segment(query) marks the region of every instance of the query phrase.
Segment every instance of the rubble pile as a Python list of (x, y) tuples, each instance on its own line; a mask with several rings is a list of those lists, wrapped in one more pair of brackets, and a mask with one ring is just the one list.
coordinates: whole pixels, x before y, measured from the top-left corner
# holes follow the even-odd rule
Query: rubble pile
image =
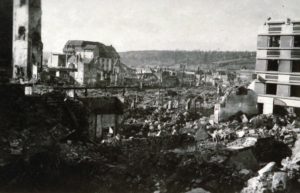
[[(63, 151), (68, 164), (71, 160), (78, 173), (78, 166), (91, 167), (89, 172), (85, 173), (82, 180), (91, 179), (80, 185), (69, 184), (68, 187), (76, 187), (75, 189), (81, 190), (85, 189), (103, 192), (168, 192), (187, 192), (198, 188), (202, 188), (210, 192), (236, 192), (242, 189), (246, 181), (255, 175), (260, 163), (263, 163), (256, 151), (259, 147), (258, 144), (267, 146), (266, 154), (277, 151), (276, 146), (273, 146), (272, 139), (263, 140), (245, 148), (233, 149), (221, 143), (209, 142), (202, 144), (196, 144), (192, 136), (177, 135), (176, 136), (137, 138), (121, 140), (113, 144), (105, 143), (98, 146), (78, 144), (70, 142), (66, 144), (68, 148)], [(282, 159), (286, 155), (280, 155)]]
[[(186, 152), (187, 146), (193, 146), (193, 139), (187, 136), (174, 136), (172, 137), (159, 137), (144, 139), (133, 139), (130, 141), (123, 141), (114, 146), (103, 144), (96, 148), (99, 156), (97, 160), (89, 159), (81, 160), (80, 165), (89, 168), (89, 171), (83, 172), (82, 177), (85, 183), (77, 184), (65, 184), (65, 186), (72, 187), (76, 190), (93, 190), (95, 192), (169, 192), (176, 193), (189, 191), (201, 187), (212, 192), (233, 192), (242, 188), (245, 180), (252, 176), (252, 172), (244, 172), (242, 178), (238, 170), (230, 162), (224, 161), (220, 161), (220, 156), (226, 159), (230, 156), (230, 152), (222, 147), (213, 146), (201, 149), (201, 151), (195, 151)], [(81, 151), (76, 151), (77, 143), (71, 143), (67, 145), (74, 150), (73, 154), (77, 154), (81, 157), (90, 157), (86, 154), (87, 150)], [(80, 170), (78, 163), (75, 171)], [(91, 179), (88, 183), (86, 178)]]
[[(247, 185), (240, 193), (256, 193), (273, 192), (277, 193), (282, 192), (295, 192), (299, 191), (299, 186), (298, 182), (294, 182), (292, 181), (299, 180), (300, 175), (300, 171), (299, 173), (300, 167), (298, 161), (297, 161), (288, 157), (282, 160), (281, 167), (276, 166), (275, 162), (271, 162), (257, 172), (259, 175), (248, 180)], [(292, 186), (293, 183), (297, 186)]]
[[(240, 193), (254, 193), (273, 192), (278, 193), (284, 192), (288, 192), (295, 193), (299, 191), (300, 168), (299, 161), (299, 145), (300, 141), (299, 136), (297, 139), (293, 147), (291, 152), (285, 158), (281, 160), (280, 164), (274, 162), (270, 162), (258, 171), (258, 175), (248, 180), (247, 185)], [(294, 121), (292, 125), (297, 125)], [(297, 133), (297, 137), (299, 135), (298, 132)], [(291, 146), (291, 144), (288, 145)]]
[[(182, 103), (176, 107), (169, 103), (151, 104), (149, 99), (158, 97), (147, 95), (143, 96), (134, 94), (125, 96), (126, 108), (122, 127), (118, 129), (118, 134), (98, 141), (91, 141), (87, 136), (88, 115), (86, 109), (81, 102), (69, 98), (64, 94), (55, 91), (37, 96), (24, 96), (16, 91), (6, 95), (2, 95), (0, 99), (1, 138), (0, 180), (0, 191), (5, 192), (75, 192), (93, 193), (98, 192), (116, 193), (120, 192), (179, 193), (190, 192), (233, 193), (238, 192), (249, 193), (269, 190), (274, 192), (278, 189), (288, 189), (292, 183), (298, 179), (299, 165), (298, 147), (294, 144), (300, 143), (297, 139), (300, 132), (300, 127), (296, 116), (292, 114), (282, 116), (268, 115), (260, 115), (252, 117), (239, 113), (226, 122), (214, 123), (211, 111), (213, 106), (209, 103), (216, 100), (214, 95), (203, 101), (192, 92), (184, 89), (179, 92), (166, 92), (166, 102), (168, 97), (184, 93)], [(195, 108), (198, 99), (201, 103), (200, 108)], [(211, 95), (205, 91), (206, 97)], [(144, 101), (148, 101), (145, 106)]]
[[(191, 118), (192, 111), (187, 111), (183, 113), (175, 113), (165, 108), (159, 108), (149, 113), (146, 117), (150, 120), (142, 120), (138, 121), (143, 129), (147, 128), (148, 136), (154, 136), (152, 137), (165, 136), (187, 134), (196, 140), (196, 148), (180, 150), (174, 152), (187, 154), (187, 152), (201, 152), (201, 159), (200, 163), (213, 163), (218, 164), (222, 171), (230, 165), (232, 174), (229, 179), (234, 181), (232, 187), (239, 187), (235, 191), (242, 187), (244, 183), (251, 177), (255, 175), (258, 168), (269, 162), (274, 162), (277, 168), (279, 168), (282, 160), (292, 155), (291, 149), (294, 145), (299, 131), (299, 124), (296, 116), (292, 114), (282, 116), (268, 115), (260, 115), (252, 117), (248, 117), (244, 114), (239, 113), (232, 117), (230, 121), (216, 124), (212, 120), (212, 118), (199, 115), (195, 117)], [(226, 151), (221, 154), (216, 154), (217, 150), (215, 146), (208, 151), (210, 144), (218, 144), (225, 147)], [(204, 188), (212, 192), (219, 192), (218, 188), (214, 189), (202, 183), (198, 187)], [(297, 173), (299, 170), (296, 163), (293, 161), (293, 171)], [(220, 185), (221, 189), (228, 186), (222, 186), (219, 180), (213, 187)], [(286, 181), (294, 180), (295, 175), (293, 174), (293, 178), (283, 177)], [(280, 173), (277, 173), (274, 178), (281, 178)], [(145, 131), (143, 137), (147, 136)], [(234, 190), (229, 190), (225, 192), (230, 192)], [(238, 179), (233, 178), (236, 175)], [(153, 135), (149, 135), (152, 131)], [(224, 165), (221, 163), (227, 163)], [(256, 192), (257, 190), (251, 191)]]
[[(135, 136), (133, 137), (142, 136), (144, 137), (149, 136), (158, 136), (180, 134), (192, 132), (195, 133), (197, 128), (199, 118), (203, 116), (210, 116), (213, 112), (214, 106), (213, 104), (216, 100), (215, 91), (210, 88), (210, 87), (197, 90), (186, 90), (184, 89), (176, 91), (168, 90), (160, 90), (153, 96), (153, 90), (149, 91), (145, 91), (142, 95), (138, 93), (132, 94), (128, 93), (125, 97), (125, 103), (127, 107), (126, 113), (124, 119), (124, 128), (126, 137)], [(204, 97), (200, 101), (199, 94)]]
[(231, 121), (223, 122), (218, 124), (210, 121), (206, 118), (203, 125), (207, 128), (205, 128), (213, 140), (226, 142), (231, 141), (234, 139), (248, 137), (261, 138), (274, 137), (277, 141), (281, 141), (286, 144), (292, 147), (296, 139), (299, 128), (296, 124), (297, 122), (295, 115), (286, 116), (286, 117), (271, 115), (259, 115), (248, 119), (246, 115), (242, 114), (243, 115), (237, 114), (236, 116), (232, 117)]
[[(11, 87), (8, 93), (7, 88), (3, 90), (0, 100), (0, 130), (1, 136), (0, 140), (1, 152), (0, 164), (1, 176), (1, 184), (12, 186), (21, 183), (27, 184), (26, 178), (30, 179), (34, 181), (31, 177), (33, 176), (37, 177), (39, 173), (44, 173), (42, 168), (34, 173), (29, 169), (33, 167), (43, 167), (38, 165), (36, 166), (32, 163), (37, 160), (42, 159), (42, 155), (50, 155), (55, 161), (58, 156), (59, 148), (59, 144), (70, 138), (76, 139), (79, 135), (83, 139), (85, 135), (84, 129), (86, 126), (85, 112), (82, 107), (77, 101), (69, 100), (61, 93), (50, 93), (39, 96), (24, 96), (24, 89), (16, 87), (12, 91)], [(46, 157), (43, 161), (47, 160)]]

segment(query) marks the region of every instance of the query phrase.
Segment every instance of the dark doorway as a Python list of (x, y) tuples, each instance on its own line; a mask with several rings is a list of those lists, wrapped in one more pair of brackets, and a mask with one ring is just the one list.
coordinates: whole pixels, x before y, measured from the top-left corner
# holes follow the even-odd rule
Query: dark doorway
[(264, 103), (263, 105), (263, 103), (259, 103), (257, 104), (258, 112), (259, 114), (263, 114)]

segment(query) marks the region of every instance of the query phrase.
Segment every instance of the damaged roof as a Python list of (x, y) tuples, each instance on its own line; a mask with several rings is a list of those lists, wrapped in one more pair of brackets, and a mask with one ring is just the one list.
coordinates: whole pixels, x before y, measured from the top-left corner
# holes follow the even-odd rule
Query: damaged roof
[[(66, 53), (72, 53), (77, 51), (80, 52), (85, 50), (89, 50), (98, 51), (99, 56), (101, 57), (110, 58), (120, 58), (119, 54), (117, 52), (113, 46), (107, 46), (99, 42), (86, 41), (80, 40), (68, 40), (63, 49), (63, 52)], [(98, 47), (98, 50), (97, 49)]]
[(82, 98), (79, 98), (79, 99), (89, 111), (98, 114), (116, 114), (120, 115), (123, 114), (123, 103), (116, 97), (86, 97)]

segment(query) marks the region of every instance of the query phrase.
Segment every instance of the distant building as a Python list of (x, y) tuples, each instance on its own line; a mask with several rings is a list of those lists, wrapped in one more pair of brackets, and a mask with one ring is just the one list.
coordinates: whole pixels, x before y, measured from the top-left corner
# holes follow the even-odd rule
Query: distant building
[(51, 53), (50, 57), (48, 59), (48, 66), (47, 64), (49, 74), (51, 77), (52, 80), (55, 77), (57, 77), (64, 81), (65, 83), (69, 83), (73, 84), (75, 83), (75, 79), (74, 78), (77, 71), (77, 61), (73, 61), (69, 58), (72, 58), (72, 55), (63, 54), (57, 53)]
[(237, 77), (240, 81), (245, 82), (250, 82), (256, 79), (256, 77), (255, 70), (241, 69), (242, 70), (238, 70), (237, 73)]
[(179, 79), (176, 75), (176, 72), (174, 71), (166, 71), (168, 70), (162, 72), (162, 86), (167, 87), (174, 87), (179, 86)]
[(104, 135), (108, 133), (110, 128), (113, 132), (113, 135), (115, 135), (119, 128), (123, 118), (123, 103), (116, 97), (98, 97), (96, 98), (79, 98), (80, 101), (82, 101), (84, 105), (87, 109), (89, 118), (88, 117), (89, 123), (89, 135), (91, 139), (100, 139), (104, 137)]
[[(208, 70), (204, 70), (203, 72), (198, 72), (198, 77), (197, 82), (199, 85), (201, 81), (202, 82), (207, 85), (207, 84), (212, 85), (215, 83), (214, 75), (212, 71)], [(199, 79), (201, 80), (198, 80)]]
[(217, 69), (214, 73), (214, 79), (217, 80), (218, 80), (224, 83), (228, 83), (229, 78), (228, 77), (228, 71), (226, 70), (221, 70)]
[(183, 72), (185, 73), (178, 72), (178, 78), (181, 82), (181, 84), (180, 82), (181, 86), (195, 86), (196, 84), (196, 73), (194, 72), (188, 71)]
[(300, 109), (300, 21), (287, 19), (287, 21), (267, 21), (258, 34), (257, 53), (256, 70), (257, 78), (255, 86), (255, 90), (258, 94), (258, 104), (259, 108), (264, 114), (275, 113), (282, 110), (282, 107), (293, 107), (298, 113)]
[(74, 40), (70, 40), (65, 44), (63, 51), (66, 54), (71, 56), (67, 59), (66, 63), (72, 63), (74, 62), (77, 68), (77, 72), (75, 72), (75, 79), (79, 84), (92, 85), (104, 85), (115, 84), (118, 80), (118, 75), (120, 71), (120, 56), (112, 46), (105, 46), (104, 44), (97, 42), (84, 41)]
[(12, 35), (13, 43), (13, 79), (33, 80), (38, 80), (38, 72), (41, 70), (43, 53), (43, 45), (41, 39), (41, 17), (42, 13), (41, 8), (41, 0), (13, 0), (13, 37)]

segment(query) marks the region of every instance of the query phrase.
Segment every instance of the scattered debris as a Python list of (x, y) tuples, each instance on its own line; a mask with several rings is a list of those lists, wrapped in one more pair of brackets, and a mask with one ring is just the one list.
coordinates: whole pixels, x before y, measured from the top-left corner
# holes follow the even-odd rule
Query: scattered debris
[[(2, 173), (0, 177), (3, 184), (12, 183), (7, 188), (14, 191), (16, 186), (27, 189), (29, 187), (36, 188), (36, 184), (30, 183), (30, 179), (38, 176), (38, 180), (34, 180), (38, 185), (50, 178), (58, 189), (76, 192), (123, 192), (170, 192), (174, 193), (189, 192), (210, 192), (214, 193), (225, 192), (231, 193), (248, 190), (254, 192), (269, 190), (289, 189), (291, 179), (298, 179), (299, 168), (298, 164), (299, 158), (285, 159), (292, 156), (292, 148), (297, 141), (299, 130), (293, 116), (284, 117), (271, 115), (258, 115), (250, 118), (245, 114), (238, 114), (228, 121), (217, 123), (213, 122), (213, 102), (217, 99), (212, 95), (206, 94), (206, 98), (200, 108), (194, 106), (186, 110), (185, 105), (189, 98), (195, 98), (191, 92), (183, 89), (176, 92), (178, 94), (164, 94), (152, 95), (153, 91), (142, 95), (128, 91), (124, 97), (124, 118), (117, 131), (108, 126), (107, 135), (103, 135), (102, 140), (92, 140), (89, 136), (89, 113), (81, 101), (55, 91), (38, 96), (34, 95), (14, 97), (2, 104), (1, 113), (1, 120), (10, 115), (27, 121), (9, 122), (5, 121), (1, 122), (3, 128), (12, 128), (8, 130), (1, 130), (3, 138), (0, 142), (3, 154), (0, 166)], [(23, 165), (25, 176), (18, 173), (8, 177), (7, 172), (19, 165)], [(173, 99), (167, 97), (175, 97), (179, 105), (175, 107), (168, 102)], [(15, 109), (13, 113), (6, 110), (8, 105)], [(41, 192), (50, 184), (37, 188)], [(159, 97), (157, 104), (149, 99)], [(81, 183), (74, 183), (79, 175)], [(69, 181), (57, 182), (62, 179), (72, 179)], [(132, 101), (136, 101), (134, 108), (130, 105)], [(294, 148), (294, 156), (299, 151)], [(259, 170), (262, 165), (267, 167)], [(243, 188), (248, 180), (248, 186)]]

